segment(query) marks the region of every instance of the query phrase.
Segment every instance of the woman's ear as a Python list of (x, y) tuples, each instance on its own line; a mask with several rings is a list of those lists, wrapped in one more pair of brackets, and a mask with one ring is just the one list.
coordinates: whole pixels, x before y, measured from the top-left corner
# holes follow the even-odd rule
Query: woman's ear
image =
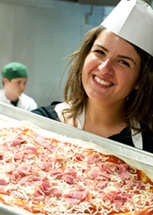
[(139, 86), (138, 85), (136, 86), (135, 87), (134, 89), (138, 90)]

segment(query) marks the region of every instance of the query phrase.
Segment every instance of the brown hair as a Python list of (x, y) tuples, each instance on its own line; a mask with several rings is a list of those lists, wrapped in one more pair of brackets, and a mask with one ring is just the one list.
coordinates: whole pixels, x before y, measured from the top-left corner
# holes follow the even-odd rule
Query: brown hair
[[(153, 131), (153, 57), (141, 49), (133, 45), (137, 52), (140, 56), (141, 60), (141, 65), (140, 74), (138, 82), (139, 82), (139, 86), (137, 90), (133, 90), (130, 94), (127, 101), (127, 110), (125, 118), (126, 121), (131, 128), (135, 128), (135, 123), (133, 122), (137, 122), (141, 125), (148, 128), (152, 133)], [(138, 129), (139, 132), (142, 129)]]
[[(139, 123), (144, 126), (149, 128), (149, 130), (153, 132), (153, 119), (152, 121), (153, 110), (153, 57), (141, 49), (132, 44), (140, 56), (141, 60), (141, 68), (139, 80), (139, 87), (137, 90), (133, 90), (128, 97), (126, 106), (125, 119), (126, 123), (128, 124), (130, 128), (138, 129), (138, 133), (142, 129), (137, 128), (136, 123)], [(68, 65), (69, 67), (69, 71), (68, 78), (65, 85), (64, 92), (64, 98), (66, 103), (70, 104), (70, 108), (63, 111), (63, 116), (66, 114), (73, 118), (74, 125), (75, 125), (77, 114), (81, 113), (87, 101), (87, 96), (82, 84), (82, 68), (86, 57), (91, 49), (94, 42), (102, 30), (105, 28), (101, 26), (98, 26), (88, 31), (79, 49), (75, 52), (70, 55), (71, 59)]]

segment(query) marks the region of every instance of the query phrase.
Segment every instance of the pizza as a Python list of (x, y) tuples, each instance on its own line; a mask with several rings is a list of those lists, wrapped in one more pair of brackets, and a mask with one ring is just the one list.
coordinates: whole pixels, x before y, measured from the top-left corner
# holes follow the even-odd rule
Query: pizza
[(153, 182), (144, 171), (127, 163), (122, 159), (112, 153), (105, 153), (105, 149), (96, 150), (96, 146), (89, 142), (84, 142), (81, 140), (77, 140), (60, 135), (45, 131), (41, 129), (35, 129), (21, 124), (8, 126), (0, 129), (0, 201), (1, 205), (5, 205), (12, 208), (12, 212), (20, 209), (24, 214), (55, 215), (115, 215), (153, 215)]

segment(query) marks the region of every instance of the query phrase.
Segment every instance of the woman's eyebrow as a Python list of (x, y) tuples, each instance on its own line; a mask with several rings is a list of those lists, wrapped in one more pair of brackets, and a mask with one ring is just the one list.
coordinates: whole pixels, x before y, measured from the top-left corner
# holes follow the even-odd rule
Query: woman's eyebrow
[[(136, 66), (136, 63), (131, 57), (122, 55), (118, 55), (118, 57), (132, 61)], [(94, 47), (96, 46), (106, 51), (107, 52), (109, 52), (109, 50), (101, 45), (97, 44), (95, 44)]]
[(107, 52), (108, 52), (108, 49), (107, 49), (101, 45), (97, 44), (95, 44), (94, 47), (96, 46), (103, 49)]
[(136, 66), (136, 63), (131, 57), (122, 55), (118, 55), (118, 57), (132, 61)]

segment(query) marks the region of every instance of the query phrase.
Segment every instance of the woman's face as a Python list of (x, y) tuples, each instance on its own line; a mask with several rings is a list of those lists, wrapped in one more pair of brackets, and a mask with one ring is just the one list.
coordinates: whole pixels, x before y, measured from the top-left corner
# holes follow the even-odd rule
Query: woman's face
[(117, 102), (123, 102), (134, 88), (137, 88), (138, 80), (140, 72), (140, 67), (141, 61), (140, 57), (132, 45), (123, 39), (106, 29), (99, 34), (94, 43), (90, 51), (85, 60), (82, 71), (82, 80), (85, 91), (89, 98), (96, 101)]

